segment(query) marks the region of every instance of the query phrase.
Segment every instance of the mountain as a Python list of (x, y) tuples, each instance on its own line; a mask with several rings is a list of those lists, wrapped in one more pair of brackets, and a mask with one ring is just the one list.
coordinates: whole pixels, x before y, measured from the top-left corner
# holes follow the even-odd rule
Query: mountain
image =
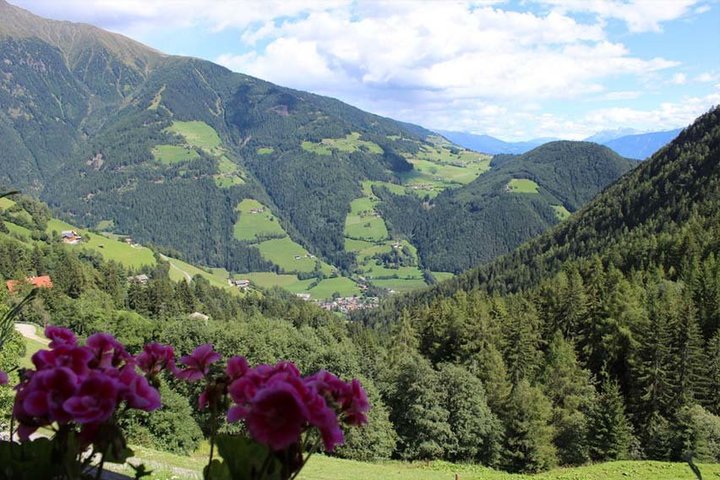
[[(378, 193), (384, 202), (380, 208), (392, 229), (405, 236), (415, 245), (422, 260), (431, 270), (458, 272), (506, 253), (570, 215), (606, 186), (634, 167), (634, 163), (619, 156), (606, 147), (587, 142), (556, 141), (545, 144), (523, 155), (517, 156), (482, 175), (468, 185), (443, 192), (436, 198), (422, 205), (420, 200), (396, 195), (388, 191)], [(407, 207), (414, 202), (415, 206)]]
[(489, 154), (521, 154), (545, 143), (556, 140), (556, 138), (541, 138), (518, 142), (507, 142), (488, 135), (481, 135), (462, 132), (438, 130), (437, 132), (452, 142), (472, 150)]
[(607, 141), (597, 142), (603, 144), (625, 157), (640, 160), (647, 158), (674, 139), (680, 133), (682, 129), (674, 129), (674, 130), (636, 134), (618, 137)]
[(582, 141), (592, 142), (602, 144), (604, 144), (609, 141), (622, 137), (642, 133), (636, 129), (630, 128), (619, 128), (617, 129), (613, 129), (605, 130), (598, 132), (593, 135), (586, 138)]
[[(420, 215), (424, 203), (448, 190), (459, 189), (499, 166), (486, 155), (467, 150), (423, 128), (367, 113), (337, 100), (274, 85), (199, 59), (165, 55), (125, 37), (85, 25), (43, 19), (0, 0), (0, 142), (5, 147), (0, 162), (0, 184), (39, 196), (70, 224), (105, 232), (132, 236), (135, 241), (162, 247), (190, 262), (225, 269), (266, 286), (280, 283), (296, 293), (306, 292), (317, 298), (358, 295), (368, 287), (405, 291), (432, 282), (430, 266), (452, 266), (453, 262), (433, 261), (433, 250), (423, 247), (420, 258), (410, 236), (399, 228), (389, 228), (374, 190), (384, 189), (405, 197), (408, 219)], [(513, 245), (542, 229), (537, 223), (507, 244)]]
[[(710, 425), (720, 425), (720, 260), (720, 107), (715, 107), (681, 132), (675, 140), (606, 189), (566, 221), (501, 258), (471, 270), (432, 289), (389, 300), (377, 310), (357, 317), (389, 336), (388, 342), (427, 371), (446, 371), (448, 364), (473, 372), (486, 387), (488, 407), (499, 414), (505, 426), (501, 465), (513, 471), (535, 471), (556, 463), (568, 464), (624, 458), (631, 453), (648, 459), (680, 462), (690, 450), (705, 458), (718, 458), (720, 449), (704, 450)], [(423, 438), (411, 431), (400, 431), (403, 445)]]

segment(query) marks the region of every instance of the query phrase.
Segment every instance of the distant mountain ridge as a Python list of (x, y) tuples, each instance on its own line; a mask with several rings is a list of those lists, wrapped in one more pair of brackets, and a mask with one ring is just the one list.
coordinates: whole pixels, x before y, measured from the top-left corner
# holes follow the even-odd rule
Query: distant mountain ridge
[(649, 157), (678, 136), (682, 129), (676, 129), (667, 131), (645, 133), (629, 135), (617, 138), (602, 143), (626, 158), (630, 158), (638, 160), (642, 160)]
[(550, 141), (559, 140), (556, 138), (541, 138), (517, 142), (508, 142), (488, 135), (484, 135), (453, 131), (438, 130), (436, 131), (449, 140), (466, 148), (480, 152), (490, 154), (521, 154)]

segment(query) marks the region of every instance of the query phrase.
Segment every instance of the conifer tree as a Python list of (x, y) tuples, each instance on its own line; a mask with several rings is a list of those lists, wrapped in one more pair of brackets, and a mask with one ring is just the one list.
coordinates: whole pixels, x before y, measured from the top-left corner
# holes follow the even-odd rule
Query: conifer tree
[(554, 429), (551, 424), (552, 416), (552, 406), (550, 402), (537, 387), (532, 387), (526, 379), (522, 379), (514, 387), (504, 412), (505, 434), (503, 453), (503, 463), (506, 469), (513, 472), (538, 472), (553, 467), (557, 462), (556, 449), (553, 443)]
[(617, 383), (611, 380), (606, 380), (594, 406), (590, 411), (589, 432), (589, 450), (591, 458), (596, 461), (606, 461), (627, 458), (632, 438), (632, 432), (630, 424), (625, 414), (624, 402)]

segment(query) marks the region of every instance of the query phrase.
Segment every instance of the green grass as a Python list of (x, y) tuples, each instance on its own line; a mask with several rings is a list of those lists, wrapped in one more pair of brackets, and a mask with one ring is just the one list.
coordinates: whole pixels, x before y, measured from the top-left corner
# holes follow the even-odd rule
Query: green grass
[(25, 227), (20, 226), (10, 222), (4, 222), (10, 233), (18, 235), (25, 238), (26, 241), (29, 241), (31, 238), (31, 234), (30, 230)]
[(272, 272), (252, 272), (250, 273), (237, 274), (233, 276), (237, 279), (248, 279), (256, 285), (260, 287), (267, 288), (277, 286), (285, 288), (291, 286), (299, 281), (296, 275), (279, 274)]
[[(572, 468), (558, 468), (544, 473), (532, 475), (507, 473), (476, 465), (454, 464), (440, 461), (411, 463), (398, 461), (364, 462), (334, 458), (318, 454), (310, 458), (306, 466), (298, 477), (299, 480), (452, 480), (456, 474), (463, 480), (682, 480), (695, 480), (694, 476), (686, 464), (649, 461), (627, 461), (611, 462)], [(164, 480), (184, 478), (193, 478), (200, 479), (202, 470), (207, 461), (205, 449), (201, 449), (191, 456), (180, 456), (139, 447), (131, 446), (137, 456), (130, 461), (135, 464), (144, 463), (153, 473), (150, 478), (154, 480)], [(716, 479), (720, 477), (720, 464), (701, 464), (699, 467), (705, 479)]]
[(193, 145), (198, 147), (211, 153), (215, 149), (221, 145), (221, 139), (215, 130), (209, 125), (201, 121), (190, 121), (186, 122), (180, 121), (174, 121), (171, 126), (166, 129), (167, 131), (181, 135), (189, 145)]
[(6, 209), (15, 205), (17, 203), (16, 202), (6, 197), (2, 197), (4, 198), (0, 198), (0, 209)]
[(268, 155), (273, 153), (274, 152), (274, 148), (272, 147), (260, 147), (258, 148), (257, 148), (256, 152), (261, 155)]
[(63, 231), (68, 230), (75, 230), (84, 238), (83, 242), (71, 248), (87, 248), (97, 252), (106, 260), (113, 260), (118, 262), (129, 268), (138, 269), (146, 265), (155, 265), (156, 263), (153, 252), (149, 249), (144, 247), (134, 247), (129, 245), (124, 242), (110, 238), (98, 233), (87, 232), (86, 230), (75, 227), (67, 223), (57, 219), (51, 219), (48, 223), (47, 230), (48, 234), (54, 231), (59, 234)]
[(109, 230), (113, 228), (114, 226), (114, 221), (112, 220), (101, 220), (95, 227), (96, 229), (101, 231), (105, 230)]
[(389, 235), (384, 220), (376, 215), (374, 208), (377, 202), (366, 197), (362, 197), (351, 202), (351, 211), (346, 217), (344, 233), (346, 237), (363, 240), (372, 241), (381, 241), (387, 239)]
[(230, 290), (238, 290), (227, 284), (227, 273), (210, 273), (200, 268), (180, 260), (168, 257), (168, 261), (171, 266), (169, 273), (170, 279), (174, 281), (188, 280), (186, 274), (192, 278), (197, 275), (199, 275), (208, 280), (211, 285)]
[(242, 185), (246, 182), (241, 178), (235, 175), (216, 175), (213, 177), (216, 185), (220, 188), (229, 188), (236, 185)]
[[(277, 265), (286, 272), (312, 272), (318, 259), (309, 257), (309, 254), (305, 248), (298, 244), (288, 237), (278, 239), (273, 239), (261, 242), (257, 246), (262, 256), (273, 263)], [(329, 275), (331, 269), (327, 264), (321, 263), (321, 270)]]
[[(35, 368), (31, 360), (32, 357), (37, 351), (48, 348), (48, 344), (32, 339), (23, 337), (25, 342), (26, 351), (24, 356), (20, 359), (19, 366), (22, 368)], [(41, 337), (44, 338), (42, 330), (36, 327), (36, 334)]]
[(404, 293), (428, 286), (422, 278), (406, 279), (399, 278), (397, 279), (386, 279), (372, 280), (372, 284), (378, 287), (383, 288), (391, 289), (397, 292)]
[(345, 277), (336, 277), (322, 280), (317, 286), (306, 291), (316, 299), (326, 299), (331, 297), (335, 293), (339, 293), (340, 296), (345, 297), (356, 295), (360, 295), (361, 291), (356, 283), (350, 279)]
[(559, 220), (563, 220), (571, 216), (571, 212), (570, 212), (562, 205), (552, 205), (552, 207), (554, 211), (556, 216)]
[(172, 145), (157, 145), (152, 150), (152, 154), (156, 160), (166, 165), (170, 165), (194, 160), (200, 158), (199, 154), (193, 149), (188, 146)]
[(370, 153), (383, 155), (383, 151), (381, 147), (375, 143), (370, 141), (360, 140), (360, 134), (356, 132), (347, 135), (343, 138), (337, 138), (333, 139), (329, 138), (323, 139), (320, 143), (307, 141), (302, 142), (301, 147), (305, 150), (320, 155), (330, 155), (333, 150), (351, 153), (360, 150), (364, 150)]
[[(240, 240), (253, 242), (257, 241), (264, 236), (277, 235), (287, 235), (278, 220), (266, 206), (254, 199), (245, 199), (240, 202), (236, 208), (238, 212), (238, 218), (234, 226), (234, 238)], [(252, 210), (263, 210), (262, 213), (252, 213)]]
[(507, 187), (510, 192), (517, 193), (538, 193), (538, 184), (532, 180), (528, 179), (520, 179), (512, 178), (508, 184)]
[(447, 272), (434, 272), (433, 270), (432, 274), (438, 282), (444, 281), (454, 277), (455, 276), (453, 273)]

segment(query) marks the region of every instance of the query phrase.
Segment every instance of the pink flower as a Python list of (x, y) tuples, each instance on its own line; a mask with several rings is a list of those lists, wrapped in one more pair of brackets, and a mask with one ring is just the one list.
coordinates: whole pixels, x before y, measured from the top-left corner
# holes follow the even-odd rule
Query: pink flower
[(39, 350), (30, 358), (38, 371), (49, 368), (58, 367), (66, 367), (70, 369), (77, 375), (83, 377), (87, 375), (90, 371), (89, 364), (94, 356), (91, 350), (85, 347), (76, 346), (68, 344), (60, 344), (52, 350)]
[(259, 442), (267, 445), (274, 450), (281, 450), (298, 441), (309, 413), (300, 393), (295, 386), (287, 382), (277, 382), (261, 390), (253, 400), (251, 409), (246, 416), (247, 426), (253, 438)]
[(147, 411), (152, 411), (161, 407), (161, 401), (159, 393), (156, 389), (152, 387), (144, 376), (137, 374), (132, 366), (126, 366), (120, 371), (119, 380), (122, 387), (120, 393), (121, 398), (127, 401), (128, 407)]
[(82, 424), (103, 422), (110, 418), (115, 410), (118, 392), (118, 388), (115, 381), (111, 378), (99, 372), (93, 372), (81, 385), (77, 394), (66, 400), (63, 405), (66, 411), (73, 416), (74, 421)]
[(366, 392), (362, 387), (360, 383), (357, 379), (353, 379), (350, 385), (351, 389), (351, 395), (344, 400), (342, 408), (345, 414), (344, 421), (350, 425), (360, 426), (367, 423), (367, 413), (370, 407)]
[(202, 379), (207, 375), (210, 365), (220, 360), (221, 356), (213, 350), (212, 344), (205, 344), (197, 347), (190, 355), (182, 356), (179, 362), (186, 366), (186, 368), (177, 372), (176, 375), (180, 379), (192, 382)]
[(325, 371), (321, 371), (305, 379), (306, 385), (315, 391), (326, 399), (330, 406), (334, 408), (336, 412), (342, 416), (345, 423), (358, 426), (367, 423), (367, 419), (366, 414), (369, 409), (369, 404), (366, 393), (357, 379), (354, 379), (349, 383), (344, 382), (334, 375)]
[(67, 328), (52, 326), (47, 326), (44, 331), (45, 336), (51, 340), (48, 346), (52, 349), (58, 346), (63, 345), (75, 346), (77, 343), (77, 339), (73, 332)]
[(245, 357), (239, 356), (234, 356), (228, 360), (227, 364), (226, 373), (228, 377), (230, 382), (238, 379), (246, 374), (249, 370), (249, 366)]
[(0, 385), (5, 385), (8, 383), (9, 379), (7, 373), (3, 372), (5, 371), (0, 370)]
[(95, 358), (91, 365), (93, 367), (102, 369), (121, 366), (123, 364), (132, 363), (134, 360), (132, 356), (128, 354), (123, 345), (111, 335), (106, 333), (95, 333), (87, 339), (86, 345), (93, 353)]
[(174, 361), (174, 352), (172, 347), (168, 345), (164, 345), (154, 342), (144, 346), (143, 351), (136, 357), (136, 361), (141, 370), (148, 374), (153, 375), (157, 374), (165, 368), (174, 373), (176, 369)]
[(65, 410), (63, 405), (66, 400), (75, 394), (77, 388), (78, 378), (72, 370), (63, 367), (37, 371), (26, 384), (21, 385), (15, 400), (14, 414), (22, 423), (44, 425), (57, 421), (59, 423), (66, 423), (72, 420), (72, 415)]

